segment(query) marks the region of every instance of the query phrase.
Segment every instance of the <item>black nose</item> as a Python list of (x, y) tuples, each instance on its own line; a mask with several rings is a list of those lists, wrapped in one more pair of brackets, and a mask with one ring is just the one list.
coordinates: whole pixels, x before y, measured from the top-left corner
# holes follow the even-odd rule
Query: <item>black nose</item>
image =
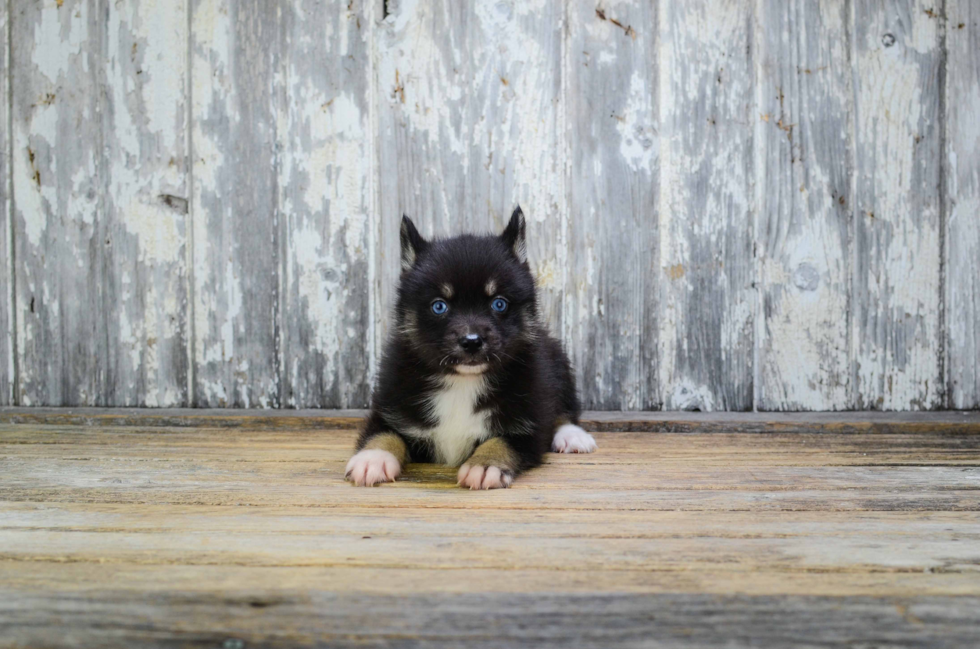
[(460, 347), (467, 352), (473, 353), (479, 350), (483, 344), (483, 339), (477, 334), (469, 334), (462, 337), (458, 340)]

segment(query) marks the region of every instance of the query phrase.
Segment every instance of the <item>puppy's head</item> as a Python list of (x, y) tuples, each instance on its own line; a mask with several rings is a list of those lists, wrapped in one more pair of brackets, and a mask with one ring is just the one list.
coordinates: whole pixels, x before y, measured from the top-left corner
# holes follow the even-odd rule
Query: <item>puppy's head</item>
[(398, 294), (398, 334), (431, 369), (448, 374), (480, 374), (511, 361), (521, 346), (528, 344), (534, 334), (537, 311), (534, 283), (527, 260), (524, 216), (518, 206), (502, 234), (485, 236), (466, 235), (441, 240), (425, 241), (408, 217), (403, 217), (401, 229), (401, 249), (402, 271)]

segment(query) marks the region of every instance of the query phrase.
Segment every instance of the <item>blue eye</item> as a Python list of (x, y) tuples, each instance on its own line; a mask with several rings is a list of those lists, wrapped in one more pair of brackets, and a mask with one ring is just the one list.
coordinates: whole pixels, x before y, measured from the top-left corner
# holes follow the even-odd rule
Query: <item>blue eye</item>
[(508, 307), (508, 303), (506, 299), (498, 297), (491, 301), (491, 308), (495, 311), (501, 313), (505, 312)]
[(448, 305), (445, 301), (441, 300), (437, 300), (432, 303), (431, 308), (433, 312), (438, 315), (442, 315), (448, 311)]

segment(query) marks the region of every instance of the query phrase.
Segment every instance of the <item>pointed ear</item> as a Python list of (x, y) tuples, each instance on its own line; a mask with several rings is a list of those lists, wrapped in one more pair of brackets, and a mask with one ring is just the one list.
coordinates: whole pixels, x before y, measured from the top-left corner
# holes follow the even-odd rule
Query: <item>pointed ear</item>
[(418, 258), (428, 245), (419, 233), (411, 220), (407, 215), (403, 215), (400, 231), (401, 262), (402, 272), (409, 270), (414, 266)]
[(526, 230), (525, 219), (519, 204), (515, 209), (507, 226), (501, 236), (502, 241), (511, 249), (514, 254), (521, 263), (527, 263)]

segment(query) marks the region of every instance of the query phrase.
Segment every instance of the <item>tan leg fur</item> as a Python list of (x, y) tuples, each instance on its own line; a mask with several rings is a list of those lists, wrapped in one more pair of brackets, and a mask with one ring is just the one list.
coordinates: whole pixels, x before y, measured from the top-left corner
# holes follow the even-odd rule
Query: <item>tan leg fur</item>
[(506, 441), (500, 438), (493, 438), (481, 444), (460, 468), (458, 474), (458, 484), (471, 490), (505, 488), (511, 485), (517, 464), (517, 457)]
[(362, 450), (381, 450), (386, 451), (395, 456), (402, 465), (406, 464), (408, 460), (408, 452), (407, 447), (403, 439), (395, 433), (382, 433), (369, 439), (365, 444)]

